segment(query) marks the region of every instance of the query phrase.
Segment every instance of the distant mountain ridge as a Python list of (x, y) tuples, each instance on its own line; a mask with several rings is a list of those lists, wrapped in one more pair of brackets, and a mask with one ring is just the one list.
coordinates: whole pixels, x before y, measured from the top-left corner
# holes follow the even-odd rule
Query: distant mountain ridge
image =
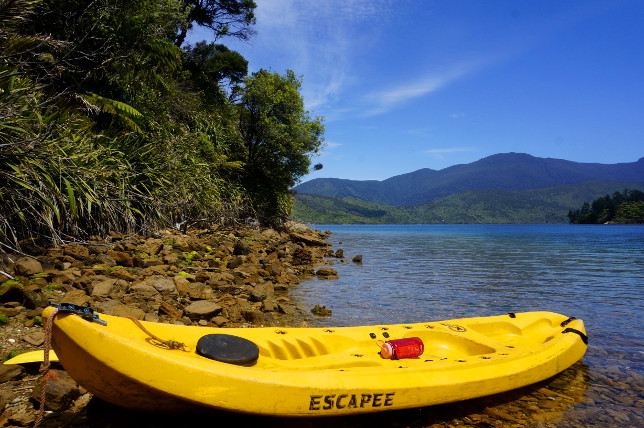
[(301, 184), (294, 188), (298, 193), (316, 195), (333, 198), (349, 197), (380, 204), (409, 207), (428, 203), (441, 198), (468, 191), (496, 190), (519, 191), (566, 185), (572, 185), (595, 181), (604, 181), (644, 183), (644, 157), (635, 162), (613, 164), (583, 163), (551, 158), (541, 158), (522, 153), (506, 153), (489, 156), (471, 163), (452, 166), (441, 170), (423, 169), (389, 178), (381, 181), (371, 180), (362, 181), (330, 178), (317, 178)]

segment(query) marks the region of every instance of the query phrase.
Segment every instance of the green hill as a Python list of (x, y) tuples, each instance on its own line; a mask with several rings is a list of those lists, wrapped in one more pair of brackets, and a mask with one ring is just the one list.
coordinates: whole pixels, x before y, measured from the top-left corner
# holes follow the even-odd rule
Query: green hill
[(381, 204), (401, 206), (415, 206), (430, 202), (452, 195), (473, 190), (493, 190), (520, 191), (566, 185), (575, 185), (591, 181), (607, 181), (644, 183), (644, 158), (632, 163), (609, 164), (581, 163), (557, 159), (535, 157), (527, 154), (515, 153), (506, 153), (490, 156), (469, 164), (457, 165), (440, 170), (423, 169), (393, 177), (382, 181), (370, 180), (364, 181), (323, 178), (316, 179), (300, 184), (294, 188), (297, 192), (335, 198), (350, 197)]
[(579, 184), (554, 186), (520, 191), (512, 190), (468, 190), (437, 199), (431, 202), (411, 207), (396, 206), (370, 202), (352, 197), (330, 197), (300, 193), (297, 193), (293, 218), (307, 223), (330, 224), (367, 224), (462, 223), (568, 223), (568, 211), (592, 200), (627, 188), (632, 189), (644, 190), (644, 183), (605, 181), (593, 181)]

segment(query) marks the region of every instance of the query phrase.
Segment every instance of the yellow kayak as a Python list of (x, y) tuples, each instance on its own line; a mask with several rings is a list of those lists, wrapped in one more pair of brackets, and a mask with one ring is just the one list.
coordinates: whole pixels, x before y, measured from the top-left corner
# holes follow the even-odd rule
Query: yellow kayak
[[(138, 410), (184, 411), (198, 406), (228, 411), (277, 416), (321, 416), (354, 414), (425, 406), (474, 398), (514, 389), (546, 379), (562, 371), (581, 359), (588, 346), (582, 320), (547, 312), (534, 312), (411, 324), (326, 328), (214, 328), (142, 322), (100, 314), (90, 317), (60, 312), (54, 317), (52, 346), (66, 371), (81, 385), (96, 396), (115, 405)], [(385, 346), (395, 349), (392, 358), (386, 358)], [(43, 311), (44, 317), (49, 317), (54, 308)], [(411, 357), (395, 359), (397, 355)]]
[[(29, 363), (42, 362), (44, 358), (44, 350), (39, 350), (37, 351), (33, 351), (25, 352), (5, 361), (3, 364), (25, 364)], [(54, 351), (50, 351), (49, 356), (49, 361), (59, 361)]]

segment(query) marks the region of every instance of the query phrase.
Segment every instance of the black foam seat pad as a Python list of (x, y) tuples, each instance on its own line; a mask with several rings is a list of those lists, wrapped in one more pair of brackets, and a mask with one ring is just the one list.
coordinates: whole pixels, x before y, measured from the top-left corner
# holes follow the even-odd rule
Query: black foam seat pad
[(259, 349), (257, 345), (251, 341), (242, 337), (225, 334), (208, 334), (199, 339), (196, 349), (198, 354), (221, 362), (240, 365), (250, 365), (255, 363), (259, 356)]

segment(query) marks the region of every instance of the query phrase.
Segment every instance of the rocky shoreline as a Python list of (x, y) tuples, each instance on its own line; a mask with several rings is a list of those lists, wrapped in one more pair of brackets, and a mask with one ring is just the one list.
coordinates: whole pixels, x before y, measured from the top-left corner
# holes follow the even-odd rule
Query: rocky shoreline
[[(303, 225), (291, 223), (282, 231), (245, 227), (192, 230), (184, 234), (172, 229), (145, 236), (126, 237), (115, 234), (83, 244), (73, 243), (53, 248), (42, 248), (34, 242), (24, 243), (23, 250), (32, 255), (6, 256), (0, 268), (7, 275), (0, 274), (0, 362), (22, 351), (42, 350), (44, 335), (40, 313), (51, 301), (89, 305), (98, 312), (159, 322), (221, 327), (304, 326), (332, 312), (321, 302), (313, 308), (302, 308), (289, 298), (289, 290), (301, 280), (315, 276), (321, 279), (338, 278), (332, 266), (336, 261), (349, 261), (340, 249), (333, 251), (327, 240), (330, 233), (311, 230)], [(129, 411), (96, 399), (71, 379), (57, 363), (51, 365), (55, 376), (47, 382), (46, 398), (47, 412), (40, 428), (67, 427), (191, 428), (203, 425), (260, 425), (266, 427), (306, 427), (329, 428), (389, 426), (439, 427), (536, 427), (641, 426), (641, 375), (631, 372), (617, 376), (621, 369), (633, 364), (620, 354), (601, 354), (606, 369), (595, 365), (592, 372), (582, 360), (555, 377), (530, 386), (488, 397), (431, 407), (348, 417), (309, 419), (270, 418), (228, 413), (206, 414), (152, 414)], [(35, 421), (40, 400), (39, 362), (20, 365), (0, 365), (0, 428), (31, 427)], [(590, 347), (588, 357), (601, 352), (600, 348)], [(362, 256), (354, 256), (353, 262), (359, 263)]]
[[(319, 266), (325, 264), (325, 258), (336, 257), (326, 240), (328, 233), (318, 232), (298, 223), (287, 223), (283, 231), (245, 227), (230, 229), (218, 227), (184, 233), (174, 230), (164, 230), (149, 236), (125, 236), (113, 234), (106, 238), (95, 238), (86, 244), (71, 243), (58, 247), (42, 248), (35, 242), (25, 243), (24, 248), (29, 255), (4, 256), (0, 285), (0, 357), (2, 361), (23, 352), (42, 349), (44, 333), (41, 311), (51, 302), (63, 302), (89, 306), (98, 312), (148, 321), (217, 327), (248, 327), (282, 325), (305, 326), (310, 316), (289, 299), (288, 290), (302, 279), (318, 274), (322, 279), (336, 276), (334, 269)], [(17, 427), (32, 426), (36, 418), (39, 399), (38, 364), (34, 367), (2, 364), (0, 368), (0, 427)], [(60, 426), (71, 423), (70, 418), (83, 418), (84, 408), (92, 397), (62, 371), (57, 371), (55, 379), (48, 381), (46, 403), (48, 415), (42, 426)]]

